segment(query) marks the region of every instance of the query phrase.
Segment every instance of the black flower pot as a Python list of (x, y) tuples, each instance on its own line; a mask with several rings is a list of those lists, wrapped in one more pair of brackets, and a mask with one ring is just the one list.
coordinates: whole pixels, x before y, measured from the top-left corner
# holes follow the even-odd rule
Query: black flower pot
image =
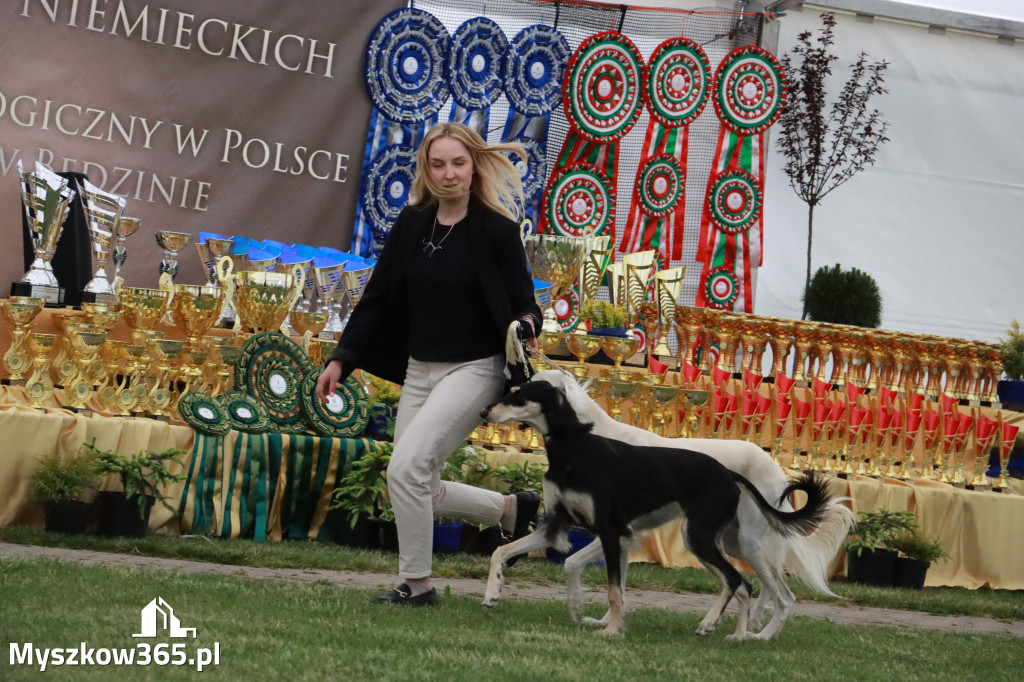
[(849, 581), (861, 584), (885, 587), (892, 587), (894, 582), (897, 553), (891, 550), (881, 549), (868, 550), (864, 549), (859, 556), (852, 552), (848, 553), (847, 577)]
[(380, 534), (380, 527), (378, 523), (365, 518), (358, 519), (355, 526), (351, 525), (345, 513), (341, 513), (333, 529), (333, 539), (335, 543), (356, 548), (379, 549), (381, 545)]
[(380, 526), (381, 546), (383, 550), (397, 553), (399, 549), (397, 527), (394, 521), (377, 521), (376, 523)]
[(76, 535), (85, 534), (88, 518), (88, 514), (91, 504), (80, 501), (72, 501), (62, 503), (52, 502), (45, 504), (45, 531)]
[(926, 574), (930, 566), (930, 562), (899, 557), (895, 560), (894, 567), (894, 578), (893, 583), (895, 586), (909, 589), (922, 589), (924, 585)]
[(100, 534), (105, 537), (144, 537), (148, 529), (150, 515), (155, 498), (147, 495), (144, 511), (141, 517), (137, 498), (128, 499), (123, 492), (111, 491), (102, 491), (97, 495), (100, 504), (99, 527)]
[(500, 526), (493, 526), (480, 529), (477, 525), (470, 523), (465, 525), (462, 535), (461, 548), (463, 552), (485, 556), (489, 556), (503, 543)]

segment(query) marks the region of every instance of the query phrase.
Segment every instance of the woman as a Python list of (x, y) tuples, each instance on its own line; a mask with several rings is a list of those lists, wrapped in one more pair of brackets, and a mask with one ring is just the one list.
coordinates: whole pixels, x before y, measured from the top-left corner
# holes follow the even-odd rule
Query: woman
[(542, 323), (517, 226), (509, 209), (522, 204), (519, 176), (502, 151), (523, 152), (517, 145), (488, 145), (475, 131), (459, 123), (441, 123), (430, 129), (420, 146), (410, 200), (391, 229), (372, 276), (318, 382), (316, 391), (321, 401), (333, 393), (336, 383), (358, 368), (403, 385), (395, 427), (395, 444), (388, 470), (388, 488), (398, 529), (400, 586), (376, 598), (379, 602), (407, 605), (434, 605), (439, 600), (430, 580), (433, 518), (441, 516), (501, 527), (515, 537), (523, 536), (540, 503), (535, 491), (506, 495), (439, 479), (446, 458), (481, 421), (481, 410), (501, 397), (505, 379), (505, 339), (511, 323), (518, 320), (524, 336), (536, 348), (535, 330)]

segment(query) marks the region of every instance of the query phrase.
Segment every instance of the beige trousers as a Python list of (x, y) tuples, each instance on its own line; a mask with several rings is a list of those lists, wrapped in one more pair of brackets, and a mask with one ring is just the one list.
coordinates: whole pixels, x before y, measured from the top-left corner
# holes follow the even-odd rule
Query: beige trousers
[(396, 418), (394, 447), (387, 474), (389, 494), (395, 515), (399, 542), (399, 575), (405, 579), (430, 577), (432, 562), (433, 521), (437, 517), (453, 518), (486, 525), (497, 525), (504, 510), (504, 496), (500, 493), (439, 479), (448, 455), (482, 422), (480, 411), (501, 397), (504, 381), (504, 358), (500, 354), (480, 360), (460, 363), (423, 362), (410, 359)]

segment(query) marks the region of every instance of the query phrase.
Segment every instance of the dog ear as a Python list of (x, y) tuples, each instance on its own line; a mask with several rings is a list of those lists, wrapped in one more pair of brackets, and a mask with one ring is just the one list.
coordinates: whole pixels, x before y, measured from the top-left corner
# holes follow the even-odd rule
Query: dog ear
[(557, 424), (561, 430), (574, 431), (584, 430), (589, 431), (593, 425), (581, 423), (577, 414), (568, 400), (563, 389), (552, 387), (550, 391), (545, 409), (550, 426)]

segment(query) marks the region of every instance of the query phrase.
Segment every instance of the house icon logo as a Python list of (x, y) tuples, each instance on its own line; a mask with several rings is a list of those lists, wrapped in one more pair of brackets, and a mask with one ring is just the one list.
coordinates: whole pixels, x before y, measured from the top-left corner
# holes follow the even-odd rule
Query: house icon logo
[(137, 638), (151, 638), (157, 636), (158, 629), (162, 629), (172, 638), (186, 638), (190, 632), (193, 639), (196, 637), (196, 628), (182, 628), (179, 619), (174, 615), (172, 607), (160, 597), (156, 597), (141, 610), (141, 633), (132, 635)]

